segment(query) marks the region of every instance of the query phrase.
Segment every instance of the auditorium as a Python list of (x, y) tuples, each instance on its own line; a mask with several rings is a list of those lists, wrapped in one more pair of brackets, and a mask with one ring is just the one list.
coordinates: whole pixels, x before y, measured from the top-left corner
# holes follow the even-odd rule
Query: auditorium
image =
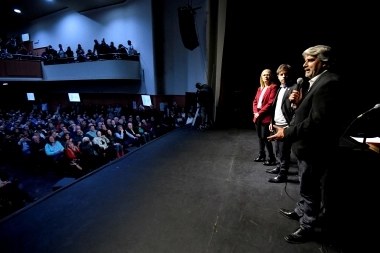
[[(5, 20), (0, 28), (0, 244), (1, 252), (63, 252), (199, 253), (208, 252), (325, 252), (371, 252), (374, 242), (371, 237), (369, 208), (357, 204), (374, 203), (374, 171), (379, 165), (379, 95), (371, 86), (376, 80), (364, 78), (366, 57), (374, 52), (369, 42), (353, 42), (363, 35), (360, 27), (375, 28), (370, 16), (355, 20), (361, 8), (345, 7), (345, 12), (328, 1), (295, 3), (275, 1), (249, 3), (205, 0), (188, 1), (176, 0), (89, 0), (21, 1), (4, 0), (1, 5)], [(291, 241), (287, 236), (301, 225), (294, 211), (287, 216), (278, 210), (295, 210), (305, 185), (301, 179), (298, 154), (292, 150), (287, 182), (269, 183), (268, 166), (255, 160), (260, 151), (253, 102), (265, 69), (273, 71), (273, 82), (279, 86), (276, 70), (280, 64), (291, 64), (294, 84), (299, 77), (306, 81), (308, 71), (303, 52), (316, 45), (329, 45), (334, 51), (334, 70), (344, 87), (334, 94), (333, 105), (340, 106), (336, 118), (329, 118), (329, 131), (325, 136), (338, 136), (336, 153), (321, 152), (317, 165), (325, 164), (329, 169), (320, 182), (321, 203), (315, 230), (309, 239)], [(214, 97), (209, 116), (212, 125), (206, 129), (200, 127), (202, 119), (196, 88), (197, 83), (210, 85)], [(324, 117), (311, 109), (310, 114), (315, 122)], [(300, 133), (295, 142), (313, 139)], [(317, 87), (311, 86), (298, 108)], [(326, 150), (331, 150), (332, 141), (326, 143)], [(310, 123), (310, 131), (319, 131), (314, 126)], [(319, 101), (313, 104), (313, 108), (320, 106)]]

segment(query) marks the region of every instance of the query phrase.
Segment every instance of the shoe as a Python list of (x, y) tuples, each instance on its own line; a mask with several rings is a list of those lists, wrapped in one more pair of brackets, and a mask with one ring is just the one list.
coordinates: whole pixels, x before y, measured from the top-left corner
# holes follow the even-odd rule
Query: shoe
[(266, 157), (265, 158), (265, 153), (260, 153), (258, 157), (255, 159), (253, 160), (256, 162), (261, 162), (265, 161)]
[(261, 156), (257, 157), (257, 158), (253, 160), (256, 162), (261, 162), (265, 161), (265, 157), (259, 157)]
[(291, 219), (299, 221), (300, 217), (301, 218), (295, 211), (291, 211), (284, 209), (281, 208), (277, 211), (279, 211), (279, 213), (289, 219)]
[(266, 172), (272, 174), (279, 174), (280, 170), (280, 167), (276, 167), (272, 169), (267, 169)]
[(270, 159), (266, 160), (263, 164), (263, 165), (268, 166), (276, 165), (276, 160), (274, 159)]
[(304, 243), (308, 241), (312, 238), (313, 232), (314, 231), (311, 231), (305, 230), (301, 228), (297, 228), (294, 232), (284, 237), (285, 240), (289, 243), (297, 244)]
[(287, 176), (284, 174), (278, 174), (277, 176), (273, 178), (269, 178), (269, 180), (267, 181), (274, 183), (279, 183), (286, 182), (287, 180)]

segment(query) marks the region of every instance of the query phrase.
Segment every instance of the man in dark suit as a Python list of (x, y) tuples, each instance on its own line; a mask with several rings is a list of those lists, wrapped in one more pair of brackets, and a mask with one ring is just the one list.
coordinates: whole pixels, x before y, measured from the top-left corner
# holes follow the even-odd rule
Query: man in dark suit
[(342, 114), (341, 102), (339, 98), (340, 91), (344, 88), (340, 80), (339, 76), (329, 71), (332, 61), (332, 52), (330, 46), (320, 45), (308, 48), (303, 52), (305, 76), (309, 79), (310, 87), (308, 91), (302, 97), (301, 92), (294, 90), (289, 98), (296, 103), (297, 107), (294, 117), (289, 127), (285, 128), (274, 126), (277, 131), (275, 135), (269, 136), (267, 140), (282, 140), (292, 142), (292, 150), (297, 158), (299, 168), (300, 182), (300, 198), (294, 210), (279, 209), (279, 213), (290, 219), (298, 220), (300, 226), (292, 233), (284, 237), (288, 243), (303, 243), (312, 239), (321, 208), (321, 181), (329, 167), (333, 166), (339, 143), (340, 132), (336, 130), (338, 124), (342, 122), (339, 118)]
[[(269, 129), (272, 133), (274, 130), (273, 126), (276, 126), (280, 128), (284, 128), (289, 126), (294, 114), (294, 110), (291, 101), (288, 99), (294, 89), (297, 89), (297, 84), (291, 81), (291, 66), (287, 64), (281, 64), (277, 70), (277, 76), (280, 82), (280, 87), (277, 91), (275, 99), (273, 105), (273, 113), (271, 122), (269, 126)], [(293, 144), (289, 141), (276, 141), (274, 145), (276, 157), (279, 163), (275, 168), (267, 169), (266, 172), (273, 174), (279, 174), (273, 178), (269, 178), (268, 182), (277, 183), (286, 182), (290, 163), (291, 145)]]

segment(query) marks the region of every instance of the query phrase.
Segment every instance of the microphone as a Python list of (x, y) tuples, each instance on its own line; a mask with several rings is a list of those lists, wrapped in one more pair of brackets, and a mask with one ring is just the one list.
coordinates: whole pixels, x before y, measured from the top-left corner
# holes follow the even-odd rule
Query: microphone
[(304, 79), (300, 77), (300, 78), (297, 79), (297, 91), (301, 91), (300, 90), (304, 81)]
[(362, 117), (372, 111), (372, 110), (380, 108), (380, 104), (376, 104), (374, 107), (367, 111), (359, 115), (357, 118), (358, 119)]
[[(300, 77), (301, 78), (298, 78), (296, 82), (297, 84), (296, 89), (293, 90), (301, 91), (299, 90), (303, 87), (302, 86), (304, 79)], [(291, 102), (291, 106), (293, 107), (294, 103), (294, 101), (289, 101)]]

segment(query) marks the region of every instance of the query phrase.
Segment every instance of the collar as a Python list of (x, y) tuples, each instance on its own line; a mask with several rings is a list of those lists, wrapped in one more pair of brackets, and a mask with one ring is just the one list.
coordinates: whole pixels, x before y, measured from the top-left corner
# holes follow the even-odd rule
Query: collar
[(328, 70), (325, 70), (319, 74), (311, 79), (309, 80), (310, 88), (316, 80), (324, 73)]

